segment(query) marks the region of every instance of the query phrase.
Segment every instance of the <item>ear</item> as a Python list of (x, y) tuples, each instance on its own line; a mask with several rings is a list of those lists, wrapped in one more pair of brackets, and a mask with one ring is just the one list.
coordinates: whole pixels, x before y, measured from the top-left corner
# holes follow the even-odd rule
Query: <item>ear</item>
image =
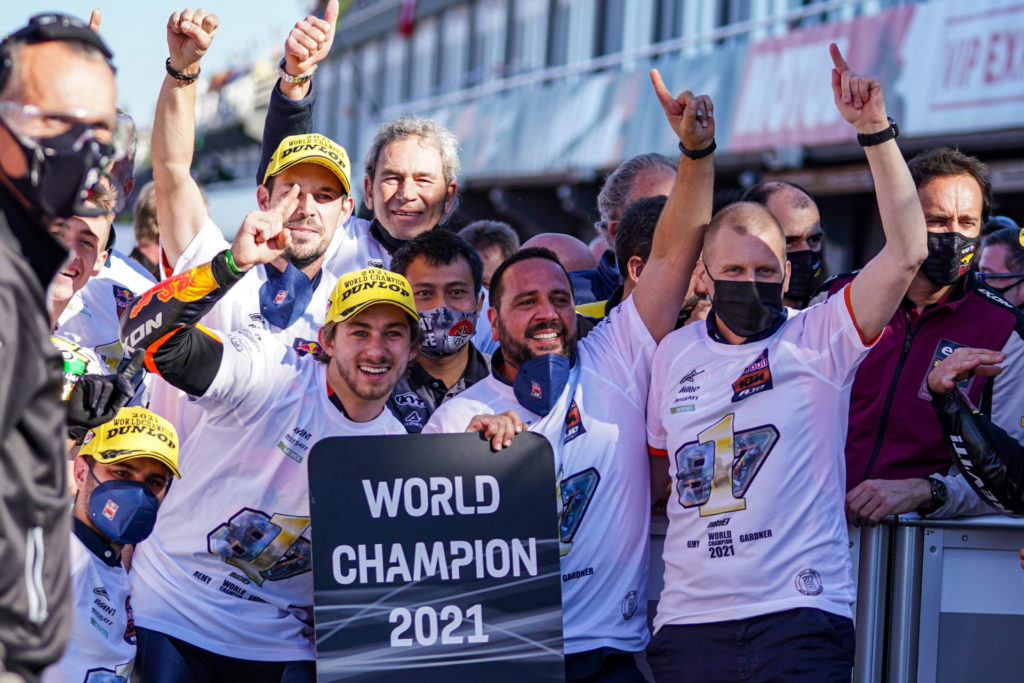
[(350, 196), (343, 201), (339, 215), (337, 227), (340, 227), (345, 224), (352, 214), (354, 209), (354, 199)]
[[(318, 341), (322, 349), (333, 358), (334, 354), (334, 339), (327, 336), (323, 327), (322, 326), (318, 332)], [(338, 326), (335, 326), (335, 332)]]
[(257, 187), (257, 199), (258, 205), (261, 211), (266, 211), (270, 204), (270, 193), (264, 184)]
[(500, 341), (498, 333), (498, 313), (495, 307), (491, 306), (487, 311), (488, 320), (491, 326), (492, 336), (492, 341)]
[(627, 272), (630, 279), (635, 283), (638, 279), (645, 265), (643, 260), (638, 256), (634, 255), (629, 258), (626, 265)]
[(713, 299), (714, 288), (713, 287), (713, 281), (702, 260), (698, 260), (695, 270), (696, 282), (694, 289), (695, 293), (702, 294), (706, 294)]
[(363, 181), (364, 189), (364, 203), (371, 212), (374, 210), (373, 204), (372, 185), (371, 180), (368, 176), (364, 176)]
[(89, 470), (85, 457), (81, 456), (77, 456), (73, 462), (73, 476), (74, 482), (78, 491), (84, 490), (86, 483), (90, 477)]
[(614, 250), (615, 240), (618, 225), (620, 221), (618, 220), (612, 220), (614, 221), (609, 221), (607, 229), (607, 248)]
[(109, 255), (109, 250), (106, 250), (99, 253), (92, 269), (91, 277), (95, 277), (99, 275), (108, 259)]
[(457, 192), (457, 181), (453, 181), (449, 185), (446, 192), (446, 199), (444, 207), (444, 215), (446, 216), (451, 213), (454, 208), (455, 199)]
[(783, 292), (788, 291), (791, 272), (791, 262), (787, 259), (785, 263), (783, 286)]

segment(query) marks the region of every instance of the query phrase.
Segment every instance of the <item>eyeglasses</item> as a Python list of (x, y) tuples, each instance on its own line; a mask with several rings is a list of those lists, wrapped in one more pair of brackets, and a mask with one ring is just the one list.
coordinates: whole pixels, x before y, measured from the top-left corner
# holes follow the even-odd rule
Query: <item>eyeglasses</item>
[(986, 273), (980, 272), (976, 274), (983, 282), (987, 283), (990, 281), (998, 281), (1010, 278), (1024, 278), (1024, 273)]
[[(87, 111), (78, 109), (58, 112), (44, 111), (33, 105), (26, 105), (9, 101), (0, 101), (0, 120), (22, 143), (47, 155), (79, 151), (92, 140), (111, 148), (112, 158), (116, 160), (127, 155), (130, 142), (134, 135), (134, 125), (129, 117), (119, 114), (112, 116), (97, 116)], [(48, 146), (46, 140), (61, 137), (61, 149)], [(66, 136), (73, 136), (70, 141)]]

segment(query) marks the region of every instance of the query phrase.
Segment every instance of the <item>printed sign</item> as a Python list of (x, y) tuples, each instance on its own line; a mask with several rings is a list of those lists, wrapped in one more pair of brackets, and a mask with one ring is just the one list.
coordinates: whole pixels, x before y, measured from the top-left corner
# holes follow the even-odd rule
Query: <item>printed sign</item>
[(561, 595), (553, 455), (546, 438), (525, 432), (516, 437), (512, 447), (495, 454), (477, 434), (329, 438), (315, 444), (309, 456), (318, 681), (395, 681), (486, 680), (490, 683), (563, 680)]

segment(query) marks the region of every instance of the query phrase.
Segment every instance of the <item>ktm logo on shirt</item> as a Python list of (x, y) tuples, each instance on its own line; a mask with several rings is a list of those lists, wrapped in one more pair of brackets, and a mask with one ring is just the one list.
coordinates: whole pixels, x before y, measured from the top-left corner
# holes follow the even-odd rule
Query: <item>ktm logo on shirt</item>
[(773, 388), (771, 372), (768, 357), (768, 349), (765, 349), (754, 362), (745, 368), (739, 378), (733, 382), (732, 386), (734, 391), (731, 402), (737, 402), (762, 391), (766, 391)]
[(575, 401), (573, 399), (566, 416), (563, 444), (566, 444), (587, 431), (583, 425), (580, 411)]

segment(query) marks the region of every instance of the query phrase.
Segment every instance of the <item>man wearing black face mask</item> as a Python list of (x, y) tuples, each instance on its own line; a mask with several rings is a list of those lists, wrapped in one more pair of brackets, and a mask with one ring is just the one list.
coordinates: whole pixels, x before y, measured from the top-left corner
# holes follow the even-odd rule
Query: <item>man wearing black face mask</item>
[(68, 256), (66, 250), (48, 233), (47, 219), (88, 213), (82, 203), (112, 157), (116, 123), (116, 90), (109, 49), (86, 24), (70, 17), (55, 14), (38, 16), (0, 43), (0, 320), (0, 445), (0, 534), (6, 550), (0, 576), (0, 664), (33, 680), (42, 667), (58, 659), (66, 640), (70, 603), (68, 599), (68, 518), (66, 508), (66, 471), (64, 462), (65, 412), (60, 403), (61, 361), (59, 352), (49, 342), (50, 329), (45, 290)]
[(787, 258), (790, 263), (790, 280), (783, 297), (784, 306), (800, 309), (806, 307), (823, 280), (823, 234), (819, 209), (813, 199), (801, 188), (788, 182), (777, 181), (758, 184), (748, 189), (742, 197), (743, 201), (755, 202), (766, 206), (776, 218), (783, 230), (786, 240)]
[[(886, 326), (886, 332), (859, 369), (850, 400), (850, 425), (846, 446), (847, 474), (847, 517), (852, 524), (876, 524), (886, 515), (914, 511), (938, 518), (983, 511), (954, 504), (962, 498), (950, 495), (950, 489), (963, 487), (946, 475), (952, 461), (940, 424), (930, 404), (926, 378), (932, 367), (960, 347), (986, 348), (1006, 353), (1005, 371), (997, 377), (970, 376), (959, 385), (970, 401), (1015, 438), (1024, 437), (1024, 392), (1019, 391), (1024, 375), (1024, 315), (988, 289), (970, 268), (981, 229), (991, 210), (991, 184), (984, 165), (974, 158), (946, 147), (923, 152), (909, 162), (928, 227), (928, 256), (913, 281), (904, 301)], [(829, 291), (834, 294), (850, 279), (846, 275), (829, 284)]]
[(791, 275), (782, 228), (763, 205), (743, 201), (720, 209), (706, 229), (699, 276), (713, 300), (706, 324), (695, 323), (669, 334), (655, 353), (647, 411), (647, 434), (651, 457), (652, 486), (661, 491), (671, 481), (673, 486), (667, 509), (669, 524), (664, 546), (665, 580), (647, 658), (656, 680), (676, 680), (681, 670), (694, 680), (739, 680), (749, 678), (750, 661), (763, 676), (779, 680), (850, 681), (855, 640), (850, 605), (855, 597), (843, 510), (843, 435), (847, 417), (846, 404), (854, 373), (896, 308), (925, 255), (925, 226), (910, 174), (897, 145), (877, 79), (854, 76), (833, 43), (832, 88), (837, 109), (867, 143), (866, 154), (873, 176), (887, 244), (840, 296), (800, 311), (782, 308), (782, 299)]
[(178, 477), (178, 434), (167, 420), (143, 408), (134, 407), (121, 410), (114, 419), (88, 432), (74, 462), (74, 477), (77, 489), (73, 510), (71, 565), (73, 611), (70, 640), (63, 657), (43, 672), (42, 683), (90, 680), (103, 671), (110, 681), (128, 681), (136, 655), (136, 636), (130, 597), (129, 577), (120, 557), (124, 545), (139, 543), (151, 534), (159, 506), (170, 486), (172, 476)]
[(411, 284), (424, 337), (418, 357), (409, 363), (405, 373), (396, 386), (386, 405), (409, 433), (419, 433), (438, 406), (487, 376), (490, 370), (490, 356), (479, 351), (472, 342), (483, 299), (481, 295), (483, 263), (477, 251), (458, 235), (446, 230), (430, 230), (415, 237), (396, 251), (391, 262), (391, 270), (405, 276)]

